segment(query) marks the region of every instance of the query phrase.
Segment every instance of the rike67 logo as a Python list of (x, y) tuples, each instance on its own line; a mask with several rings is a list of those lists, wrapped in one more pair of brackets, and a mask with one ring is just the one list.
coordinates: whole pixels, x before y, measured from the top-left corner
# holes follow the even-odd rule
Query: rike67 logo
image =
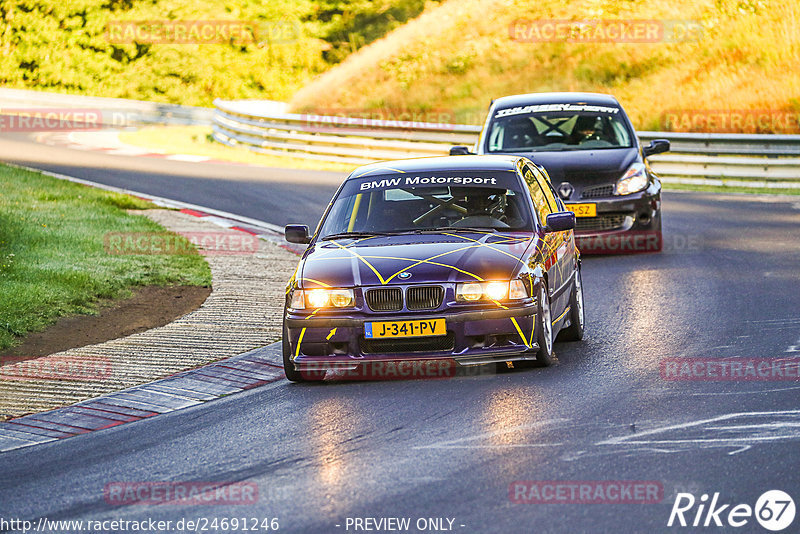
[(754, 507), (743, 503), (734, 505), (720, 502), (720, 494), (715, 492), (710, 501), (708, 494), (703, 494), (698, 501), (691, 493), (679, 493), (675, 499), (669, 518), (667, 526), (696, 527), (723, 526), (740, 527), (750, 524), (753, 516), (762, 527), (770, 531), (782, 531), (791, 525), (795, 517), (795, 504), (791, 496), (780, 490), (770, 490), (762, 494), (757, 500)]

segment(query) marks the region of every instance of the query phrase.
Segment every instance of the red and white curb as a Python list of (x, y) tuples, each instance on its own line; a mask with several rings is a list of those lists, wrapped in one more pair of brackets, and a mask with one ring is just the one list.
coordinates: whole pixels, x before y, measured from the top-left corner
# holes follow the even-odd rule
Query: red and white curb
[(163, 379), (53, 410), (21, 417), (0, 423), (0, 452), (4, 452), (71, 437), (144, 419), (186, 408), (229, 395), (281, 380), (284, 376), (282, 364), (281, 343), (277, 342), (230, 358), (188, 371), (184, 371)]
[[(166, 378), (50, 411), (24, 416), (0, 423), (0, 453), (116, 426), (174, 411), (281, 380), (284, 376), (282, 361), (281, 343), (277, 342), (257, 349), (191, 370), (181, 372)], [(69, 176), (17, 165), (7, 164), (13, 167), (41, 173), (53, 177), (105, 190), (128, 194), (152, 202), (158, 206), (177, 209), (186, 214), (199, 217), (225, 228), (241, 231), (275, 243), (296, 254), (301, 254), (305, 247), (294, 246), (283, 241), (283, 228), (266, 222), (200, 206), (101, 184)]]
[(206, 156), (187, 154), (174, 154), (156, 151), (124, 143), (118, 139), (119, 131), (102, 131), (58, 132), (49, 132), (39, 133), (36, 137), (36, 142), (52, 146), (56, 146), (76, 150), (89, 151), (121, 156), (153, 158), (184, 162), (223, 164), (245, 166), (259, 166), (253, 164), (217, 159)]
[(267, 222), (185, 202), (168, 199), (135, 191), (94, 182), (66, 175), (14, 164), (4, 163), (10, 167), (17, 168), (39, 173), (56, 178), (108, 191), (126, 194), (151, 202), (156, 206), (179, 210), (183, 213), (202, 218), (221, 227), (245, 232), (271, 242), (297, 255), (301, 255), (305, 249), (304, 246), (292, 244), (285, 241), (283, 228)]

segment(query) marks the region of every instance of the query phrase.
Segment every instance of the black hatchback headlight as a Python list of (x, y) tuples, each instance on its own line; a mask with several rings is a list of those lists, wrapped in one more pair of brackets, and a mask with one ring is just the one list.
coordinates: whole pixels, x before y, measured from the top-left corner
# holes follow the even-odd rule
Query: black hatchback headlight
[(617, 181), (615, 191), (616, 195), (626, 195), (642, 191), (646, 188), (649, 181), (644, 163), (637, 162), (632, 165), (621, 178)]

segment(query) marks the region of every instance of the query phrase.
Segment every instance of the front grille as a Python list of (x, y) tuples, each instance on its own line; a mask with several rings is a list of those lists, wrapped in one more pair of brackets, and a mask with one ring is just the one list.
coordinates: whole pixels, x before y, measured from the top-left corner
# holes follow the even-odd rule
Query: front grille
[(398, 311), (402, 309), (402, 290), (399, 288), (379, 288), (375, 289), (371, 289), (366, 292), (366, 300), (369, 307), (372, 311), (380, 312), (387, 311)]
[(446, 335), (442, 336), (415, 338), (370, 339), (361, 338), (361, 349), (364, 354), (391, 354), (421, 352), (430, 352), (453, 351), (455, 343), (455, 335), (449, 331)]
[(612, 196), (614, 191), (614, 184), (606, 184), (608, 185), (603, 185), (584, 188), (581, 195), (581, 198), (595, 198)]
[(611, 231), (622, 228), (625, 225), (627, 214), (603, 214), (595, 217), (580, 217), (576, 219), (575, 231), (582, 232)]
[(443, 288), (440, 286), (423, 286), (421, 287), (412, 287), (407, 290), (406, 297), (406, 305), (409, 310), (427, 310), (439, 308), (443, 298)]

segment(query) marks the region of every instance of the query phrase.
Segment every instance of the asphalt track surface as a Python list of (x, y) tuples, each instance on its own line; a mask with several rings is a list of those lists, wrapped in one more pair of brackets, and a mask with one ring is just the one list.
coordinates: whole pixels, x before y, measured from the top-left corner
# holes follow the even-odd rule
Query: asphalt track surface
[[(666, 527), (676, 493), (719, 494), (718, 504), (754, 504), (764, 491), (785, 490), (800, 506), (800, 381), (669, 381), (662, 378), (659, 367), (664, 358), (782, 358), (800, 355), (800, 200), (668, 192), (664, 197), (665, 253), (587, 258), (582, 263), (588, 328), (584, 342), (556, 344), (557, 366), (449, 379), (289, 384), (286, 380), (194, 407), (119, 427), (0, 454), (0, 519), (167, 520), (214, 518), (278, 518), (282, 532), (356, 532), (347, 518), (410, 517), (412, 533), (418, 518), (450, 518), (455, 532), (766, 532), (752, 516), (741, 529), (727, 526), (728, 507), (720, 517), (726, 527)], [(311, 225), (337, 184), (331, 173), (165, 162), (66, 151), (3, 141), (0, 145), (1, 159), (222, 209), (280, 224), (304, 214)], [(250, 505), (109, 505), (102, 493), (107, 483), (136, 481), (248, 482), (258, 484), (258, 501)], [(516, 504), (509, 499), (509, 485), (516, 481), (658, 481), (664, 496), (657, 504)], [(691, 525), (698, 505), (684, 514)], [(798, 517), (785, 532), (800, 531)]]

